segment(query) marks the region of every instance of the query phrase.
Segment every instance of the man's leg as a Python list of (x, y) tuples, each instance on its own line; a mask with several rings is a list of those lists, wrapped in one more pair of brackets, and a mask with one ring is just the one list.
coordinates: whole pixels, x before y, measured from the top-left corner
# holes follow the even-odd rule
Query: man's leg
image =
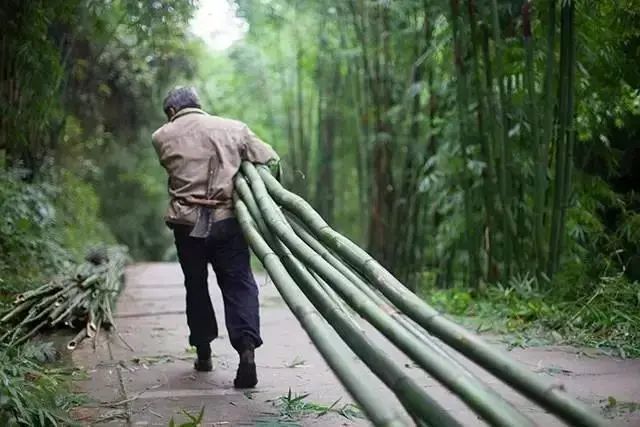
[(211, 260), (223, 297), (225, 312), (225, 318), (231, 344), (240, 356), (240, 365), (234, 385), (241, 388), (252, 387), (257, 383), (254, 356), (254, 349), (260, 346), (262, 342), (260, 335), (258, 288), (250, 268), (250, 251), (235, 217), (214, 223), (208, 243), (211, 248)]
[(207, 269), (208, 260), (206, 243), (205, 239), (194, 238), (189, 236), (191, 227), (185, 226), (174, 226), (174, 232), (175, 242), (178, 256), (185, 279), (186, 297), (186, 306), (187, 322), (190, 330), (189, 343), (197, 348), (198, 358), (194, 367), (198, 370), (208, 371), (212, 369), (211, 358), (210, 342), (218, 336), (218, 330), (214, 312), (209, 293), (207, 278), (208, 274)]

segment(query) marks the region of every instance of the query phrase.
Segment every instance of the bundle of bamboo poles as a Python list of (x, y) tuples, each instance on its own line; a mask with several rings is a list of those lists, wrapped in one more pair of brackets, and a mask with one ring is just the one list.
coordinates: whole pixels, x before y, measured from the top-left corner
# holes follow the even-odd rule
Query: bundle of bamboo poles
[(95, 340), (102, 328), (115, 328), (112, 312), (113, 305), (122, 285), (122, 278), (127, 259), (126, 250), (121, 247), (110, 247), (91, 250), (84, 261), (76, 266), (70, 274), (57, 277), (36, 289), (17, 295), (12, 307), (0, 316), (0, 327), (5, 330), (0, 340), (11, 345), (17, 345), (29, 339), (43, 329), (64, 326), (79, 330), (67, 346), (67, 350), (74, 350), (82, 340), (88, 337)]
[[(395, 426), (406, 425), (402, 417), (390, 403), (376, 393), (371, 381), (371, 374), (377, 376), (395, 395), (417, 425), (442, 426), (459, 426), (459, 422), (436, 401), (406, 372), (398, 362), (387, 355), (359, 328), (358, 318), (367, 321), (421, 368), (457, 396), (491, 426), (532, 426), (536, 424), (471, 373), (459, 359), (468, 358), (571, 426), (602, 426), (606, 423), (589, 408), (567, 394), (562, 387), (548, 383), (462, 327), (449, 320), (410, 291), (362, 249), (332, 229), (306, 201), (282, 187), (266, 168), (245, 162), (236, 178), (234, 200), (236, 213), (246, 238), (255, 254), (259, 257), (281, 295), (336, 375), (376, 426)], [(363, 374), (361, 367), (346, 355), (349, 349), (357, 355), (371, 372)]]

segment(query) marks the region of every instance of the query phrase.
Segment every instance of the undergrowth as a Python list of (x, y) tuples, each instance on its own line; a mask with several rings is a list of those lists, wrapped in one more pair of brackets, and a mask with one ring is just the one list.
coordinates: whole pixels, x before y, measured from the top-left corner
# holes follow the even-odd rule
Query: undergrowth
[(9, 427), (14, 426), (34, 426), (51, 427), (76, 425), (66, 415), (69, 409), (83, 402), (80, 395), (72, 393), (69, 387), (71, 373), (69, 369), (52, 365), (56, 358), (56, 352), (51, 344), (37, 344), (29, 343), (18, 348), (12, 348), (4, 345), (0, 345), (0, 425)]
[(640, 284), (629, 280), (621, 273), (603, 276), (597, 281), (591, 281), (583, 277), (572, 277), (567, 273), (558, 275), (550, 290), (542, 291), (537, 289), (535, 280), (529, 276), (515, 277), (505, 285), (497, 284), (476, 292), (463, 289), (453, 289), (424, 291), (427, 299), (440, 310), (457, 317), (468, 326), (474, 326), (478, 332), (490, 332), (509, 335), (509, 344), (520, 346), (543, 344), (566, 344), (597, 348), (609, 353), (623, 357), (640, 357)]
[(0, 294), (6, 296), (41, 284), (45, 278), (65, 268), (69, 262), (82, 256), (88, 246), (98, 243), (114, 243), (113, 238), (98, 217), (98, 199), (92, 187), (69, 172), (64, 170), (57, 171), (55, 177), (37, 182), (28, 183), (22, 180), (26, 172), (18, 168), (6, 171), (0, 169), (0, 253)]
[(309, 394), (295, 394), (289, 389), (288, 394), (280, 396), (276, 400), (269, 401), (279, 410), (281, 419), (290, 420), (296, 420), (308, 415), (315, 414), (317, 418), (323, 416), (330, 412), (338, 414), (348, 419), (361, 418), (362, 414), (357, 406), (350, 404), (338, 405), (341, 399), (339, 399), (329, 406), (312, 402), (306, 400)]
[[(64, 169), (59, 169), (53, 174), (32, 182), (25, 181), (25, 171), (17, 169), (7, 170), (0, 169), (0, 265), (0, 310), (15, 298), (15, 294), (41, 285), (59, 272), (69, 267), (73, 261), (79, 259), (87, 248), (97, 243), (113, 243), (113, 238), (98, 216), (99, 204), (94, 189), (88, 184)], [(79, 396), (70, 391), (70, 369), (51, 364), (55, 354), (52, 345), (28, 343), (24, 346), (12, 347), (0, 343), (0, 426), (68, 426), (74, 424), (66, 415), (67, 410), (79, 403)]]

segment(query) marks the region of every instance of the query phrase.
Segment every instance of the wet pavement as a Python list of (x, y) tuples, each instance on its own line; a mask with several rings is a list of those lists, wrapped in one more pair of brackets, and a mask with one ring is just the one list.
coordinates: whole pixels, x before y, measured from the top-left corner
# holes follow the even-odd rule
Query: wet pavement
[[(126, 272), (126, 287), (119, 299), (116, 317), (121, 337), (102, 335), (94, 351), (90, 341), (85, 341), (73, 354), (73, 362), (87, 373), (86, 378), (78, 381), (78, 387), (89, 394), (92, 402), (74, 414), (82, 423), (104, 426), (168, 426), (172, 416), (178, 424), (187, 420), (185, 413), (195, 416), (204, 409), (204, 426), (360, 426), (369, 425), (350, 404), (352, 400), (328, 367), (268, 279), (259, 273), (263, 344), (256, 354), (259, 379), (258, 387), (250, 391), (235, 390), (232, 385), (237, 365), (237, 356), (226, 337), (221, 297), (214, 275), (210, 274), (210, 287), (221, 335), (213, 344), (215, 371), (208, 373), (195, 372), (192, 367), (194, 355), (188, 346), (184, 304), (183, 276), (177, 263), (147, 263), (131, 266)], [(540, 375), (563, 385), (569, 393), (600, 410), (605, 409), (612, 426), (640, 426), (640, 360), (621, 360), (570, 347), (537, 347), (509, 351), (511, 356)], [(462, 402), (417, 368), (374, 330), (365, 325), (364, 329), (384, 350), (409, 371), (431, 395), (467, 426), (484, 425)], [(540, 426), (564, 425), (486, 373), (470, 365), (470, 369), (497, 390)], [(285, 404), (290, 391), (292, 397), (309, 394), (303, 400), (311, 410), (304, 417), (296, 414), (297, 403)], [(381, 383), (377, 383), (381, 393), (393, 404), (400, 405)], [(321, 409), (335, 403), (330, 412)]]

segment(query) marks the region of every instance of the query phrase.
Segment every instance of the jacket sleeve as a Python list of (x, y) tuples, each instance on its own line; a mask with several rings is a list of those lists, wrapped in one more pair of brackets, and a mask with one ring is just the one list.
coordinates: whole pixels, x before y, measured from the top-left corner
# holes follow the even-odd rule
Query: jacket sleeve
[(273, 162), (279, 162), (280, 158), (270, 145), (267, 144), (261, 140), (245, 125), (242, 130), (241, 157), (243, 161), (247, 161), (258, 164), (269, 164)]
[(152, 142), (152, 145), (157, 156), (157, 158), (160, 164), (166, 169), (162, 156), (162, 154), (160, 148), (160, 144), (158, 140), (157, 139), (157, 135), (160, 129), (159, 129), (153, 133), (151, 138)]
[(167, 190), (170, 195), (171, 183), (171, 179), (170, 175), (169, 175), (165, 164), (162, 157), (159, 143), (156, 138), (157, 131), (152, 134), (152, 145), (157, 156), (158, 160), (160, 164), (167, 172)]

